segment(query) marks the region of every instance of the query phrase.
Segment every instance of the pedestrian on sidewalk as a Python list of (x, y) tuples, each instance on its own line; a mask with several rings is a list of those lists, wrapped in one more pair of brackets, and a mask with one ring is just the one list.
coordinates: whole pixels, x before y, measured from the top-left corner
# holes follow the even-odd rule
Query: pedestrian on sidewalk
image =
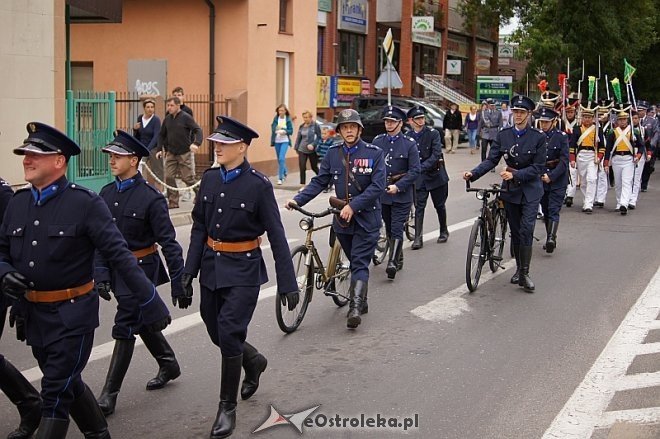
[(460, 133), (463, 123), (462, 116), (457, 104), (452, 103), (449, 110), (445, 114), (443, 124), (445, 139), (445, 144), (446, 152), (451, 154), (455, 153), (454, 149), (458, 149)]
[(156, 101), (150, 97), (142, 101), (144, 113), (138, 116), (137, 121), (133, 128), (133, 134), (149, 151), (149, 156), (145, 158), (147, 167), (146, 179), (149, 183), (163, 193), (162, 185), (157, 182), (154, 176), (163, 182), (164, 176), (164, 168), (162, 159), (156, 157), (157, 153), (158, 137), (161, 127), (161, 120), (155, 113), (155, 109)]
[(474, 104), (470, 108), (470, 112), (466, 116), (464, 122), (464, 128), (467, 132), (470, 151), (471, 155), (475, 154), (477, 145), (477, 140), (479, 121), (480, 113), (477, 112), (477, 108)]
[(488, 149), (496, 137), (501, 123), (501, 114), (499, 110), (497, 110), (494, 99), (488, 98), (486, 101), (487, 107), (482, 112), (478, 127), (479, 133), (481, 140), (481, 156), (482, 162), (485, 160), (488, 154)]
[(288, 108), (283, 103), (276, 108), (276, 114), (271, 124), (271, 134), (270, 145), (275, 148), (277, 163), (278, 161), (278, 176), (277, 185), (281, 185), (286, 179), (287, 175), (286, 156), (288, 149), (291, 144), (291, 136), (293, 133), (293, 125)]
[(303, 121), (299, 128), (294, 147), (298, 155), (298, 160), (300, 176), (300, 184), (302, 188), (306, 183), (306, 175), (307, 161), (309, 161), (313, 172), (318, 176), (318, 156), (316, 153), (316, 147), (321, 138), (321, 130), (319, 124), (315, 121), (311, 112), (306, 110), (302, 113)]

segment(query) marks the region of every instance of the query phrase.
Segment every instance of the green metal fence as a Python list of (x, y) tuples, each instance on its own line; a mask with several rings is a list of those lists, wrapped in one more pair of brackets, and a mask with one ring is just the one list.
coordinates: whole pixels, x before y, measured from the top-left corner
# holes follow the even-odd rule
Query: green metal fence
[(115, 92), (72, 91), (68, 89), (66, 98), (67, 112), (67, 135), (75, 141), (81, 148), (81, 154), (71, 158), (68, 168), (67, 178), (71, 181), (98, 192), (103, 186), (112, 180), (107, 155), (101, 152), (101, 148), (112, 140), (116, 121)]

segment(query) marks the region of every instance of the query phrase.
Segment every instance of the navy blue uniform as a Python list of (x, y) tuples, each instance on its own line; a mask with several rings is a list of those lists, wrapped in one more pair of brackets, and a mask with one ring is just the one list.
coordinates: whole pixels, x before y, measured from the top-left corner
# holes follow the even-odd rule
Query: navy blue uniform
[(416, 143), (413, 139), (400, 133), (394, 136), (383, 134), (378, 135), (373, 141), (373, 145), (380, 147), (384, 152), (384, 158), (386, 169), (386, 187), (393, 176), (405, 175), (395, 182), (391, 183), (397, 186), (398, 192), (392, 196), (386, 192), (381, 195), (382, 215), (386, 228), (387, 236), (394, 239), (403, 239), (403, 229), (404, 223), (408, 217), (413, 201), (415, 188), (414, 184), (420, 172), (419, 154)]
[[(13, 191), (8, 183), (4, 180), (0, 178), (0, 222), (4, 215), (7, 207), (13, 195)], [(6, 309), (10, 306), (9, 299), (6, 298), (4, 294), (0, 293), (0, 338), (1, 338), (3, 331), (5, 321), (6, 317)], [(0, 364), (3, 360), (2, 354), (0, 354)]]
[[(136, 295), (145, 325), (167, 318), (169, 312), (156, 293), (154, 286), (144, 275), (115, 225), (104, 201), (93, 192), (76, 184), (70, 184), (64, 176), (40, 192), (33, 189), (20, 189), (9, 202), (5, 220), (0, 228), (0, 278), (8, 273), (18, 271), (26, 277), (30, 288), (44, 292), (77, 287), (91, 282), (94, 269), (94, 252), (97, 248), (106, 260), (123, 274), (124, 281)], [(99, 325), (98, 308), (98, 294), (93, 290), (87, 294), (63, 301), (48, 303), (33, 303), (21, 298), (21, 306), (25, 311), (27, 341), (43, 373), (41, 396), (43, 400), (43, 414), (45, 418), (68, 419), (70, 407), (75, 398), (83, 394), (86, 387), (80, 376), (92, 350), (94, 330)]]
[(255, 240), (266, 232), (274, 256), (279, 294), (299, 291), (289, 249), (272, 186), (267, 177), (251, 168), (246, 159), (237, 169), (228, 171), (220, 168), (210, 169), (204, 173), (196, 202), (192, 212), (193, 223), (189, 248), (184, 271), (194, 277), (200, 271), (201, 300), (200, 307), (201, 315), (212, 342), (220, 347), (223, 357), (233, 357), (242, 354), (248, 326), (258, 299), (260, 286), (269, 280), (260, 248), (245, 252), (216, 252), (207, 245), (207, 239), (226, 242), (239, 242)]
[[(108, 206), (117, 227), (124, 237), (131, 251), (140, 250), (160, 244), (169, 269), (169, 277), (158, 251), (139, 258), (137, 262), (148, 278), (157, 286), (171, 281), (173, 297), (183, 290), (180, 280), (183, 270), (183, 261), (182, 248), (176, 240), (176, 234), (168, 212), (167, 201), (161, 193), (147, 183), (139, 171), (136, 176), (123, 182), (115, 181), (102, 188), (100, 195)], [(131, 339), (143, 329), (137, 300), (123, 279), (122, 275), (113, 270), (101, 254), (97, 252), (94, 278), (96, 282), (110, 281), (118, 303), (112, 335), (116, 339)]]
[(415, 216), (418, 218), (423, 218), (425, 209), (429, 195), (429, 193), (441, 224), (442, 218), (446, 218), (446, 209), (445, 205), (448, 195), (448, 184), (449, 178), (444, 163), (444, 156), (442, 150), (442, 138), (439, 132), (433, 128), (425, 126), (418, 133), (413, 131), (409, 133), (413, 139), (417, 141), (420, 159), (421, 171), (415, 184), (416, 188), (416, 209)]
[(473, 175), (471, 181), (475, 180), (497, 166), (503, 156), (507, 166), (513, 169), (513, 179), (508, 182), (503, 181), (502, 186), (506, 191), (501, 193), (501, 197), (505, 204), (509, 224), (511, 229), (513, 245), (531, 246), (538, 207), (543, 193), (543, 187), (540, 178), (545, 169), (546, 155), (545, 137), (541, 131), (529, 127), (519, 132), (514, 127), (501, 130), (498, 134), (491, 147), (488, 158), (471, 171)]
[[(360, 139), (353, 147), (347, 148), (344, 144), (332, 146), (328, 151), (321, 164), (319, 174), (293, 199), (302, 207), (319, 194), (332, 182), (334, 185), (336, 196), (343, 200), (348, 199), (354, 215), (349, 225), (339, 223), (336, 215), (333, 221), (333, 228), (343, 249), (350, 261), (352, 280), (369, 281), (369, 265), (375, 250), (382, 221), (380, 198), (385, 188), (386, 176), (383, 150)], [(347, 173), (350, 169), (357, 183), (355, 185)]]
[(545, 217), (550, 221), (559, 222), (559, 213), (561, 209), (568, 184), (568, 174), (569, 148), (568, 138), (567, 134), (554, 128), (545, 133), (545, 141), (547, 153), (546, 163), (542, 174), (547, 174), (551, 181), (550, 184), (543, 183), (544, 193), (541, 202), (541, 206)]

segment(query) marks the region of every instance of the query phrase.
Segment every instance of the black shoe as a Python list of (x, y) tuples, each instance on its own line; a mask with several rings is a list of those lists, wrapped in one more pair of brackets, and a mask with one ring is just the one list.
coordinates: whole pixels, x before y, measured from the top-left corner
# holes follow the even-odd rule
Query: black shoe
[(173, 351), (171, 347), (161, 332), (152, 333), (145, 331), (139, 334), (145, 345), (151, 354), (156, 360), (159, 366), (159, 370), (156, 376), (147, 383), (146, 390), (155, 390), (164, 387), (168, 382), (177, 378), (181, 375), (180, 368)]
[(582, 211), (584, 213), (591, 214), (593, 211), (593, 209), (591, 208), (583, 208)]
[(134, 351), (135, 339), (130, 340), (116, 340), (110, 364), (103, 389), (97, 401), (99, 406), (106, 417), (114, 413), (118, 394), (127, 371)]
[(553, 253), (556, 247), (556, 242), (558, 226), (559, 223), (555, 221), (551, 221), (549, 224), (549, 230), (547, 239), (546, 243), (544, 247), (547, 253)]
[(397, 269), (397, 265), (398, 261), (401, 256), (402, 248), (402, 239), (394, 239), (392, 242), (392, 246), (390, 252), (390, 256), (387, 265), (386, 271), (388, 279), (394, 279), (398, 270)]
[(446, 243), (448, 239), (449, 235), (449, 234), (448, 230), (444, 229), (446, 230), (441, 230), (440, 234), (436, 241), (438, 243)]
[(636, 206), (633, 204), (629, 204), (628, 207), (629, 210), (635, 210)]
[(411, 246), (411, 250), (416, 250), (423, 247), (423, 212), (415, 212), (415, 234), (413, 242)]
[(351, 281), (351, 285), (349, 289), (349, 295), (350, 299), (349, 310), (347, 316), (347, 327), (351, 329), (357, 328), (361, 323), (361, 318), (360, 316), (362, 313), (367, 293), (367, 283), (358, 279), (357, 281)]
[(66, 439), (69, 423), (69, 419), (45, 418), (41, 418), (35, 438), (36, 439)]
[(219, 408), (210, 435), (210, 439), (220, 439), (228, 437), (232, 434), (236, 423), (236, 416), (237, 396), (240, 379), (242, 363), (242, 355), (231, 357), (222, 357), (221, 383)]
[(595, 207), (603, 208), (604, 207), (604, 203), (602, 202), (594, 202), (593, 205)]
[(619, 210), (622, 216), (623, 215), (627, 215), (627, 212), (628, 210), (626, 206), (620, 206)]
[(265, 370), (268, 363), (267, 359), (252, 346), (246, 342), (244, 344), (244, 350), (242, 363), (245, 374), (241, 388), (241, 399), (246, 400), (250, 398), (256, 391), (258, 389), (260, 376)]
[(93, 394), (86, 384), (83, 393), (74, 400), (70, 408), (70, 415), (86, 439), (110, 439), (110, 434), (107, 427), (107, 422)]
[(511, 278), (510, 282), (517, 285), (519, 283), (520, 273), (520, 254), (519, 252), (520, 246), (516, 245), (513, 245), (512, 247), (514, 255), (516, 262), (516, 270), (514, 274)]
[(520, 264), (521, 262), (520, 270), (519, 281), (518, 285), (522, 287), (525, 291), (530, 293), (535, 290), (535, 286), (533, 282), (529, 276), (529, 270), (532, 254), (532, 246), (520, 246)]
[(641, 188), (641, 192), (647, 192), (647, 188)]
[(566, 208), (567, 207), (571, 207), (573, 204), (573, 197), (567, 197), (565, 201)]
[(20, 415), (20, 422), (19, 427), (7, 436), (8, 439), (29, 439), (37, 429), (40, 424), (41, 418), (41, 399), (39, 393), (15, 367), (7, 360), (0, 356), (0, 388), (17, 408)]

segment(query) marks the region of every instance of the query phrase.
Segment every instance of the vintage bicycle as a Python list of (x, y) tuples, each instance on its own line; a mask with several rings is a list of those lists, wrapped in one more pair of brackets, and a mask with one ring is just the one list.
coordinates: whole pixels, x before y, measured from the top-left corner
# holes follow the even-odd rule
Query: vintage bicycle
[(503, 268), (502, 264), (502, 256), (506, 241), (508, 224), (503, 202), (498, 195), (502, 192), (506, 192), (497, 184), (492, 184), (490, 188), (480, 189), (470, 187), (470, 183), (466, 181), (466, 192), (476, 192), (476, 198), (482, 201), (481, 210), (471, 229), (468, 245), (466, 265), (466, 281), (469, 291), (473, 292), (477, 289), (483, 266), (487, 260), (492, 272), (496, 272), (499, 268)]
[(331, 207), (319, 213), (310, 212), (296, 205), (290, 205), (293, 209), (306, 216), (299, 221), (299, 227), (306, 232), (305, 243), (293, 249), (291, 253), (301, 299), (294, 310), (289, 310), (277, 297), (276, 304), (276, 316), (279, 327), (283, 332), (288, 333), (294, 332), (301, 324), (306, 314), (308, 307), (312, 300), (314, 289), (322, 290), (325, 295), (330, 297), (339, 308), (344, 306), (349, 302), (348, 292), (350, 285), (350, 263), (331, 229), (330, 238), (330, 252), (325, 265), (320, 257), (319, 252), (312, 238), (315, 232), (331, 227), (331, 223), (315, 227), (314, 220), (333, 214), (339, 214), (339, 210)]

